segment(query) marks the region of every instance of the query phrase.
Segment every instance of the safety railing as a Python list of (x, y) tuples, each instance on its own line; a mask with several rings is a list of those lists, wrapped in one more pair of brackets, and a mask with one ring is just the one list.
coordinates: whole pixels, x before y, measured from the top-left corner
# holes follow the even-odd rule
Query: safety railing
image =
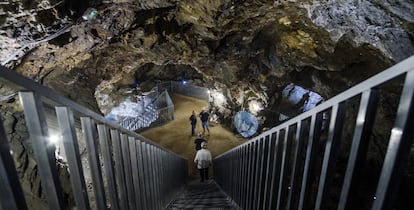
[(162, 91), (166, 90), (171, 93), (176, 93), (195, 98), (208, 101), (209, 99), (209, 89), (204, 87), (197, 86), (192, 84), (175, 81), (169, 81), (167, 82), (163, 82), (157, 85), (159, 93), (164, 92)]
[(152, 104), (150, 104), (145, 107), (140, 115), (136, 117), (125, 116), (123, 117), (119, 117), (118, 121), (120, 125), (128, 130), (133, 131), (135, 131), (143, 128), (148, 127), (154, 122), (156, 122), (159, 116), (159, 110)]
[(174, 120), (174, 103), (173, 103), (171, 98), (167, 91), (162, 91), (164, 92), (161, 92), (153, 103), (158, 109), (157, 108), (158, 115), (157, 119), (151, 124), (151, 126), (156, 125), (161, 125), (173, 120)]
[[(49, 141), (50, 133), (55, 132), (59, 133), (60, 140), (63, 145), (72, 190), (76, 209), (164, 209), (175, 196), (186, 182), (188, 168), (186, 159), (171, 152), (135, 133), (131, 132), (112, 122), (107, 120), (102, 116), (67, 99), (47, 88), (0, 65), (0, 79), (4, 88), (4, 81), (11, 85), (19, 91), (19, 97), (29, 135), (37, 170), (41, 180), (42, 191), (47, 201), (48, 208), (53, 210), (71, 208), (67, 206), (61, 188), (61, 181), (58, 175), (58, 167), (55, 155), (56, 146)], [(16, 165), (13, 159), (13, 151), (7, 139), (7, 135), (14, 131), (5, 130), (0, 117), (0, 209), (28, 209), (27, 196), (23, 191), (21, 183), (16, 171)], [(86, 155), (80, 153), (81, 145), (85, 146)]]
[(411, 198), (413, 187), (412, 175), (414, 158), (412, 153), (414, 128), (414, 109), (413, 105), (414, 87), (414, 56), (376, 75), (340, 94), (313, 109), (294, 118), (215, 158), (214, 163), (215, 179), (224, 191), (244, 210), (270, 209), (305, 209), (413, 209), (413, 204)]

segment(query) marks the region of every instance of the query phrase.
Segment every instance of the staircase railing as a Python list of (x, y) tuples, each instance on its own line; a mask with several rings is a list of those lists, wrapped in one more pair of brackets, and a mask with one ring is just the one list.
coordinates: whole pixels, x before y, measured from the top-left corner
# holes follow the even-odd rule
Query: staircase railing
[(145, 102), (145, 98), (137, 99), (142, 105), (142, 112), (137, 116), (117, 116), (116, 120), (120, 125), (128, 130), (133, 131), (139, 132), (148, 129), (152, 127), (161, 125), (166, 123), (174, 119), (174, 105), (167, 91), (165, 90), (159, 94), (157, 89), (157, 91), (150, 92), (150, 94), (144, 97), (151, 99), (147, 105)]
[[(66, 155), (72, 189), (77, 209), (135, 209), (164, 209), (175, 196), (186, 182), (188, 168), (186, 159), (167, 150), (137, 134), (129, 131), (86, 108), (54, 92), (50, 89), (22, 76), (7, 68), (0, 66), (0, 78), (10, 83), (19, 90), (20, 103), (22, 107), (33, 151), (41, 181), (42, 191), (46, 198), (49, 209), (67, 209), (62, 193), (57, 169), (55, 153), (56, 147), (48, 141), (51, 131), (60, 133)], [(10, 146), (7, 139), (8, 132), (4, 128), (0, 117), (0, 209), (28, 209), (27, 203), (17, 173)], [(81, 141), (86, 148), (88, 166), (83, 165), (79, 149)], [(77, 130), (81, 130), (83, 138), (78, 139)], [(86, 187), (90, 179), (93, 191)]]
[[(243, 209), (306, 209), (413, 209), (410, 192), (413, 188), (412, 179), (413, 153), (410, 157), (413, 148), (414, 128), (414, 109), (413, 105), (414, 89), (414, 56), (374, 76), (325, 102), (317, 107), (290, 120), (215, 158), (214, 165), (215, 179), (225, 192)], [(406, 174), (408, 160), (411, 174)], [(404, 189), (400, 189), (402, 183)]]
[(135, 131), (149, 126), (158, 119), (159, 115), (159, 112), (153, 104), (150, 104), (145, 107), (143, 111), (139, 116), (135, 117), (129, 117), (131, 116), (125, 117), (120, 117), (120, 119), (118, 119), (120, 125), (128, 130), (133, 131)]

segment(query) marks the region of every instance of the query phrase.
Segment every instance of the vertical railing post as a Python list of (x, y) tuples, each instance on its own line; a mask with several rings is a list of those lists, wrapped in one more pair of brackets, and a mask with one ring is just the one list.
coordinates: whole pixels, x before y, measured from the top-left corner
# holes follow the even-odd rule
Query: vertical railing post
[(159, 197), (161, 208), (164, 208), (167, 203), (165, 195), (165, 184), (166, 186), (165, 178), (164, 169), (165, 171), (164, 158), (164, 153), (161, 149), (157, 149), (157, 156), (156, 154), (157, 160), (158, 158), (157, 164), (159, 168), (158, 170), (159, 182)]
[(330, 186), (333, 179), (337, 158), (339, 153), (343, 127), (345, 118), (345, 102), (342, 102), (333, 106), (331, 113), (330, 121), (328, 138), (325, 147), (324, 156), (322, 165), (322, 169), (319, 181), (319, 185), (317, 195), (315, 208), (316, 210), (325, 209), (327, 197), (329, 193)]
[(392, 209), (392, 205), (395, 199), (400, 183), (403, 168), (407, 163), (413, 143), (414, 135), (413, 127), (414, 123), (414, 71), (412, 71), (407, 73), (403, 90), (401, 94), (400, 101), (398, 108), (397, 115), (391, 134), (384, 162), (376, 192), (376, 198), (374, 201), (372, 209), (374, 210), (379, 209)]
[(256, 140), (251, 143), (252, 144), (251, 153), (251, 160), (250, 158), (251, 164), (251, 169), (249, 183), (250, 187), (249, 198), (249, 205), (246, 207), (249, 209), (253, 209), (254, 202), (255, 196), (254, 194), (255, 190), (255, 183), (257, 168), (257, 155), (258, 141)]
[(96, 134), (95, 123), (88, 117), (81, 117), (81, 121), (84, 137), (86, 142), (86, 146), (88, 153), (90, 170), (91, 170), (93, 188), (98, 209), (102, 210), (106, 209), (106, 200), (103, 181), (102, 174), (101, 166), (99, 158), (99, 154), (98, 149), (96, 143)]
[(281, 175), (280, 172), (282, 160), (282, 152), (284, 147), (283, 142), (283, 138), (284, 134), (286, 131), (285, 129), (281, 129), (277, 132), (277, 136), (275, 133), (274, 142), (275, 140), (274, 158), (273, 167), (274, 167), (273, 174), (271, 182), (272, 184), (270, 190), (270, 198), (269, 209), (274, 209), (277, 205), (277, 201), (279, 185), (279, 180)]
[(117, 131), (119, 130), (111, 129), (111, 135), (113, 150), (115, 167), (115, 171), (116, 183), (118, 188), (118, 192), (117, 197), (118, 195), (120, 206), (119, 204), (120, 209), (125, 210), (129, 209), (128, 206), (127, 193), (125, 176), (124, 171), (123, 160), (121, 143), (120, 138), (120, 133)]
[(256, 139), (258, 140), (255, 140), (255, 146), (254, 159), (255, 157), (254, 163), (253, 174), (252, 187), (253, 185), (252, 194), (252, 200), (251, 209), (255, 209), (258, 197), (257, 195), (258, 187), (258, 181), (260, 174), (260, 170), (259, 165), (261, 153), (261, 145), (262, 141), (260, 139)]
[(246, 146), (248, 151), (247, 152), (247, 159), (248, 165), (247, 163), (246, 182), (246, 197), (244, 205), (244, 209), (249, 209), (249, 205), (251, 201), (251, 179), (252, 169), (251, 171), (252, 166), (253, 146), (253, 142), (249, 142)]
[(109, 196), (111, 205), (111, 209), (118, 210), (119, 208), (117, 196), (117, 191), (115, 177), (113, 167), (114, 163), (112, 159), (112, 146), (110, 137), (109, 130), (106, 125), (100, 124), (99, 126), (98, 124), (99, 141), (103, 159), (103, 163), (107, 182), (109, 191)]
[(161, 185), (159, 166), (160, 168), (158, 157), (158, 149), (157, 147), (153, 147), (153, 161), (154, 185), (154, 192), (155, 192), (154, 196), (156, 203), (157, 210), (162, 208), (161, 204), (161, 200), (159, 192), (160, 192), (160, 183)]
[(306, 119), (302, 120), (297, 123), (297, 127), (296, 134), (294, 140), (294, 146), (295, 144), (294, 150), (292, 166), (292, 170), (290, 183), (288, 189), (290, 190), (288, 196), (287, 210), (294, 209), (296, 209), (296, 200), (295, 200), (299, 185), (298, 183), (299, 181), (300, 158), (302, 154), (304, 142), (304, 135), (306, 134), (306, 130), (307, 124)]
[(41, 102), (40, 97), (31, 92), (19, 92), (19, 96), (23, 107), (26, 123), (30, 136), (34, 153), (37, 163), (41, 180), (41, 184), (44, 190), (48, 203), (50, 209), (65, 209), (62, 192), (57, 172), (55, 157), (55, 146), (48, 142), (49, 135), (45, 116)]
[(268, 151), (266, 139), (265, 137), (261, 137), (259, 147), (260, 145), (259, 157), (260, 157), (258, 169), (259, 173), (259, 176), (256, 183), (258, 185), (256, 194), (257, 196), (256, 205), (256, 209), (261, 209), (263, 198), (262, 198), (264, 190), (264, 184), (265, 176), (267, 176), (267, 169), (265, 166), (267, 160), (265, 158), (267, 155)]
[(291, 141), (294, 129), (292, 128), (295, 126), (287, 126), (285, 132), (285, 134), (283, 138), (283, 146), (282, 161), (280, 169), (279, 185), (277, 201), (276, 209), (284, 209), (285, 206), (283, 205), (288, 192), (287, 186), (288, 172), (288, 166), (290, 158), (292, 141)]
[(165, 170), (166, 172), (165, 155), (165, 151), (161, 150), (159, 150), (159, 155), (158, 153), (160, 168), (161, 169), (160, 171), (161, 183), (160, 194), (162, 206), (165, 207), (168, 203), (167, 196), (166, 192), (168, 191), (166, 190), (168, 183), (166, 177)]
[[(237, 164), (238, 159), (237, 158), (237, 152), (233, 153), (233, 158), (232, 158), (228, 161), (232, 161), (231, 166), (233, 176), (235, 180), (239, 180), (238, 179), (239, 174), (237, 173), (238, 169)], [(227, 185), (230, 190), (231, 193), (229, 195), (234, 198), (235, 196), (237, 186), (232, 184), (231, 182), (228, 182)]]
[(125, 178), (127, 193), (128, 205), (131, 210), (136, 209), (135, 202), (133, 178), (132, 179), (131, 159), (129, 146), (129, 142), (128, 135), (126, 134), (121, 134), (121, 142), (123, 161), (123, 169), (125, 174)]
[[(179, 162), (174, 158), (175, 159), (168, 158), (170, 159), (166, 159), (166, 164), (167, 168), (166, 170), (167, 174), (171, 174), (175, 172), (172, 166), (174, 163)], [(173, 177), (171, 176), (167, 176), (168, 188), (169, 188), (168, 191), (169, 195), (171, 195), (175, 192), (174, 191), (173, 189), (176, 187), (177, 183), (173, 181)], [(177, 168), (176, 170), (178, 170)]]
[(248, 186), (247, 179), (248, 181), (249, 163), (249, 144), (245, 145), (244, 145), (242, 149), (243, 149), (243, 170), (242, 175), (243, 173), (242, 184), (241, 182), (242, 187), (241, 198), (242, 196), (240, 207), (244, 209), (246, 209), (246, 202), (245, 202), (247, 199)]
[(4, 209), (6, 210), (11, 209), (26, 210), (27, 208), (25, 199), (19, 180), (17, 172), (15, 166), (13, 158), (11, 155), (11, 150), (9, 145), (7, 139), (6, 133), (3, 126), (3, 123), (0, 115), (0, 187), (0, 209)]
[(145, 145), (146, 155), (146, 165), (145, 169), (147, 172), (147, 180), (146, 180), (148, 187), (149, 193), (146, 195), (149, 197), (151, 209), (156, 209), (154, 195), (154, 185), (153, 174), (152, 167), (153, 169), (152, 156), (152, 145), (148, 144)]
[(301, 192), (300, 195), (299, 205), (298, 209), (310, 209), (309, 202), (309, 195), (311, 184), (313, 180), (314, 174), (314, 168), (313, 170), (315, 159), (315, 154), (317, 150), (317, 146), (320, 137), (322, 121), (323, 114), (320, 111), (311, 117), (311, 122), (307, 147), (305, 163), (303, 172)]
[(270, 193), (272, 185), (272, 180), (274, 169), (273, 165), (275, 161), (274, 159), (275, 155), (275, 142), (272, 138), (270, 133), (265, 137), (265, 141), (268, 146), (267, 145), (268, 150), (267, 159), (266, 171), (268, 171), (265, 181), (265, 185), (263, 203), (263, 209), (265, 210), (269, 206), (270, 200)]
[(243, 148), (238, 148), (237, 152), (238, 154), (238, 174), (238, 180), (237, 178), (239, 184), (237, 184), (236, 192), (236, 197), (235, 201), (237, 201), (237, 203), (241, 203), (242, 200), (241, 193), (243, 193), (242, 178), (243, 180), (243, 164), (244, 160), (243, 153)]
[(157, 209), (156, 190), (156, 180), (154, 179), (155, 175), (155, 171), (154, 152), (154, 146), (149, 144), (147, 144), (148, 152), (149, 152), (148, 155), (149, 161), (148, 168), (150, 175), (151, 178), (149, 179), (150, 183), (150, 196), (152, 201), (152, 205), (154, 210)]
[(71, 184), (73, 189), (75, 201), (77, 206), (77, 208), (86, 210), (90, 209), (86, 186), (85, 183), (85, 179), (82, 167), (81, 157), (80, 155), (77, 136), (76, 134), (75, 125), (74, 121), (73, 114), (67, 107), (55, 107), (59, 126), (63, 140), (63, 145), (64, 147), (70, 173)]
[(137, 209), (141, 209), (142, 208), (142, 204), (141, 197), (142, 196), (141, 189), (140, 181), (139, 179), (141, 175), (139, 172), (138, 167), (137, 149), (136, 146), (138, 140), (131, 136), (129, 138), (128, 136), (130, 153), (131, 163), (131, 170), (133, 183), (134, 191), (134, 195), (130, 197), (133, 198), (135, 202), (135, 205)]
[[(137, 146), (137, 165), (140, 183), (140, 191), (142, 195), (148, 195), (147, 189), (147, 185), (146, 178), (147, 178), (144, 165), (144, 155), (143, 153), (145, 142), (144, 142), (140, 140), (136, 142)], [(142, 209), (149, 209), (148, 205), (148, 198), (149, 197), (145, 196), (141, 199), (142, 205)]]
[(343, 185), (341, 192), (340, 201), (339, 200), (338, 210), (343, 210), (347, 209), (349, 198), (349, 193), (355, 186), (355, 182), (354, 178), (356, 169), (358, 169), (361, 164), (365, 162), (365, 158), (368, 145), (373, 126), (379, 98), (378, 90), (369, 89), (371, 90), (364, 91), (362, 95), (358, 112), (354, 134), (352, 141), (351, 149), (348, 162)]
[(141, 148), (143, 163), (144, 179), (144, 183), (147, 197), (146, 195), (147, 210), (148, 209), (154, 209), (153, 202), (151, 187), (152, 187), (151, 182), (152, 177), (151, 176), (150, 170), (149, 145), (146, 144), (148, 143), (142, 142), (141, 143)]

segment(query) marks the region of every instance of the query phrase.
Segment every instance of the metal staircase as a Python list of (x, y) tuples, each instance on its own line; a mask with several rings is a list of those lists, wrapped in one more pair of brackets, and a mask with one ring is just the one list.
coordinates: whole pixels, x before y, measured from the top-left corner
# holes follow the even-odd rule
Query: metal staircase
[(122, 102), (120, 106), (114, 108), (105, 118), (112, 120), (116, 122), (122, 127), (128, 130), (138, 132), (136, 131), (147, 129), (153, 126), (160, 125), (165, 123), (174, 119), (174, 105), (166, 89), (160, 93), (158, 91), (154, 91), (148, 92), (144, 95), (135, 95), (134, 103), (128, 99), (126, 101)]
[[(19, 92), (20, 105), (25, 118), (25, 122), (30, 138), (21, 140), (29, 142), (32, 148), (37, 170), (41, 180), (42, 192), (47, 203), (49, 209), (58, 210), (67, 208), (59, 178), (57, 161), (55, 156), (56, 146), (50, 139), (52, 133), (59, 133), (60, 139), (64, 149), (66, 158), (65, 163), (70, 173), (70, 182), (77, 209), (147, 209), (156, 210), (165, 208), (186, 183), (188, 167), (186, 159), (163, 148), (151, 141), (135, 133), (130, 131), (94, 112), (54, 92), (50, 89), (22, 76), (0, 65), (0, 79), (12, 89)], [(7, 136), (9, 131), (5, 131), (0, 117), (0, 209), (30, 209), (26, 202), (26, 198), (21, 186)], [(86, 147), (84, 152), (80, 153), (81, 145)]]
[(228, 210), (239, 209), (239, 207), (233, 203), (231, 199), (221, 190), (214, 180), (209, 180), (202, 183), (198, 181), (194, 181), (190, 182), (186, 185), (185, 190), (181, 193), (173, 201), (166, 209), (169, 210), (195, 209), (212, 210)]
[(140, 113), (140, 116), (134, 117), (127, 117), (129, 116), (122, 117), (118, 120), (120, 125), (126, 129), (131, 131), (135, 131), (142, 128), (148, 127), (150, 126), (152, 122), (156, 121), (159, 115), (159, 111), (158, 113), (157, 108), (154, 104), (149, 104), (149, 105), (145, 107), (142, 113)]

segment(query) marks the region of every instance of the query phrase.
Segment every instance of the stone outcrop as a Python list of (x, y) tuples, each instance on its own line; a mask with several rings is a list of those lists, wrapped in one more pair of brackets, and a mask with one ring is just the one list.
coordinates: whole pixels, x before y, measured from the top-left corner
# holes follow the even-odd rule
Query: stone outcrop
[[(201, 1), (91, 1), (88, 6), (96, 6), (96, 16), (87, 20), (80, 18), (87, 11), (87, 5), (74, 6), (74, 2), (59, 3), (43, 1), (27, 5), (18, 1), (11, 3), (2, 9), (7, 22), (2, 27), (2, 38), (7, 44), (2, 47), (2, 61), (25, 44), (47, 37), (62, 28), (69, 28), (58, 37), (23, 50), (23, 56), (10, 60), (7, 65), (36, 80), (99, 112), (95, 97), (104, 88), (130, 85), (136, 80), (143, 82), (154, 79), (178, 79), (183, 73), (190, 79), (200, 79), (199, 85), (213, 87), (214, 83), (220, 83), (230, 91), (230, 95), (238, 95), (231, 92), (232, 87), (241, 83), (248, 84), (265, 106), (272, 106), (280, 87), (293, 82), (319, 93), (327, 98), (409, 56), (414, 53), (412, 41), (413, 32), (412, 28), (413, 16), (408, 12), (414, 5), (400, 1), (377, 3), (373, 1), (295, 1), (220, 1), (205, 0)], [(247, 101), (228, 104), (228, 108), (245, 107)], [(143, 69), (149, 72), (154, 64), (162, 68), (152, 68), (153, 73), (140, 74)], [(165, 69), (176, 69), (168, 72), (168, 78)], [(12, 10), (11, 6), (17, 6), (18, 10)], [(14, 26), (21, 24), (21, 29)]]

